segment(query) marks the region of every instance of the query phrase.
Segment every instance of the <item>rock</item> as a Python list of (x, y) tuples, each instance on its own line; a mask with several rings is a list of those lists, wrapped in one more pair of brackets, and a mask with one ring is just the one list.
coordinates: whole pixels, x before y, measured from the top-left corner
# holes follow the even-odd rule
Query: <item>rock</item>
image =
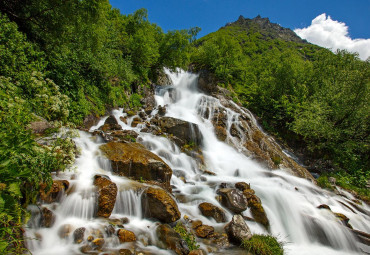
[(118, 122), (114, 115), (111, 115), (105, 120), (104, 125), (114, 125), (118, 124)]
[(48, 228), (52, 227), (55, 221), (55, 217), (56, 218), (53, 212), (47, 208), (45, 207), (44, 206), (41, 210), (41, 224), (39, 224), (43, 227)]
[(41, 201), (45, 203), (51, 203), (59, 201), (62, 196), (68, 188), (70, 183), (66, 180), (53, 180), (53, 182), (51, 187), (47, 192), (47, 185), (43, 183), (41, 184), (40, 185), (40, 191), (39, 196)]
[(172, 135), (178, 138), (183, 141), (184, 141), (184, 144), (176, 144), (181, 147), (185, 145), (185, 144), (189, 144), (193, 143), (196, 147), (197, 146), (201, 145), (202, 139), (202, 135), (197, 124), (192, 123), (182, 120), (170, 117), (163, 117), (158, 120), (158, 125), (161, 129), (164, 132)]
[(202, 214), (207, 217), (211, 217), (215, 219), (218, 223), (222, 222), (226, 222), (226, 218), (225, 213), (222, 209), (210, 203), (205, 202), (200, 204), (198, 206)]
[(222, 234), (215, 232), (207, 237), (210, 241), (212, 245), (213, 244), (220, 248), (224, 248), (229, 246), (230, 245), (227, 234)]
[(89, 129), (93, 126), (97, 124), (98, 124), (98, 123), (100, 119), (97, 115), (93, 114), (89, 114), (83, 121), (83, 126), (85, 129)]
[(166, 107), (167, 106), (163, 106), (159, 105), (158, 108), (158, 115), (160, 116), (164, 116), (165, 115), (167, 110)]
[(159, 220), (165, 223), (171, 223), (176, 221), (182, 216), (175, 201), (170, 195), (170, 194), (163, 189), (159, 188), (154, 188), (150, 187), (144, 191), (142, 197), (141, 201), (143, 210), (143, 215), (148, 218), (154, 218)]
[(197, 86), (199, 90), (209, 95), (214, 93), (218, 92), (218, 87), (217, 85), (218, 81), (217, 79), (211, 72), (207, 71), (201, 71), (199, 74), (198, 82), (198, 86)]
[(31, 129), (32, 133), (37, 134), (42, 134), (48, 129), (53, 127), (47, 120), (39, 116), (37, 116), (37, 119), (39, 120), (34, 121), (29, 124), (29, 128)]
[(205, 254), (202, 250), (198, 249), (199, 250), (193, 250), (187, 255), (205, 255)]
[(84, 234), (86, 230), (86, 228), (84, 227), (79, 227), (81, 228), (77, 228), (73, 233), (73, 236), (74, 242), (78, 244), (82, 242), (83, 242), (84, 238)]
[(167, 224), (163, 224), (158, 227), (156, 231), (159, 239), (162, 243), (162, 247), (166, 249), (170, 249), (176, 252), (176, 254), (183, 255), (188, 255), (189, 253), (189, 249), (186, 243), (183, 239), (181, 239), (180, 235), (176, 232)]
[(100, 175), (96, 175), (94, 178), (94, 184), (97, 188), (97, 209), (96, 216), (101, 217), (109, 218), (111, 214), (115, 204), (117, 193), (117, 185), (111, 181), (106, 177)]
[(119, 255), (132, 255), (133, 253), (128, 249), (120, 249), (119, 251)]
[(214, 233), (214, 228), (211, 226), (205, 225), (202, 225), (198, 226), (195, 230), (196, 237), (197, 236), (201, 238), (206, 238), (212, 234)]
[(335, 185), (336, 185), (336, 178), (332, 177), (329, 177), (328, 180), (330, 184)]
[(136, 237), (134, 233), (131, 231), (124, 229), (120, 229), (117, 231), (117, 235), (119, 239), (120, 243), (131, 242), (136, 241)]
[(228, 236), (230, 242), (237, 245), (240, 245), (243, 240), (249, 240), (252, 236), (251, 232), (249, 228), (241, 215), (234, 215), (231, 221), (224, 228)]
[(132, 130), (114, 130), (110, 132), (109, 131), (109, 136), (112, 137), (112, 141), (125, 142), (132, 143), (130, 142), (135, 142), (139, 134), (136, 132)]
[(64, 224), (66, 225), (62, 225), (59, 229), (58, 232), (58, 236), (63, 239), (69, 237), (70, 233), (71, 234), (73, 227), (73, 226), (69, 224)]
[(115, 228), (111, 225), (107, 225), (109, 226), (105, 226), (104, 230), (105, 228), (105, 232), (109, 238), (111, 236), (115, 233)]
[(91, 236), (88, 236), (87, 240), (88, 242), (92, 242), (95, 238), (94, 237), (90, 235)]
[(319, 205), (317, 208), (320, 209), (326, 209), (331, 211), (331, 209), (328, 205), (324, 204)]
[(110, 115), (105, 121), (103, 126), (102, 126), (98, 129), (101, 130), (105, 132), (115, 130), (122, 130), (122, 128), (118, 123), (116, 119), (113, 115)]
[(131, 123), (131, 127), (136, 127), (140, 124), (143, 124), (143, 120), (139, 117), (134, 117)]
[(217, 191), (217, 192), (221, 197), (221, 204), (227, 208), (231, 211), (235, 213), (240, 213), (246, 210), (248, 206), (248, 202), (246, 197), (244, 196), (242, 192), (236, 189), (228, 188), (222, 188)]
[(98, 239), (94, 239), (92, 242), (94, 249), (98, 249), (99, 250), (104, 246), (105, 242), (104, 238), (96, 238)]
[(349, 218), (343, 214), (341, 213), (334, 213), (334, 214), (339, 221), (344, 225), (352, 229), (351, 223), (350, 225), (349, 223)]
[(235, 184), (235, 188), (236, 188), (241, 191), (247, 190), (251, 189), (250, 184), (248, 184), (244, 182), (239, 182)]
[(136, 143), (123, 143), (111, 142), (100, 146), (100, 148), (111, 162), (113, 172), (119, 175), (133, 178), (137, 180), (150, 180), (162, 183), (170, 190), (170, 181), (172, 174), (171, 168), (159, 157), (146, 149), (143, 145)]
[(255, 221), (261, 224), (267, 229), (269, 228), (269, 221), (266, 214), (264, 209), (261, 203), (261, 201), (256, 195), (252, 195), (251, 198), (248, 199), (248, 207), (250, 207), (253, 218), (254, 216)]
[(80, 246), (80, 251), (84, 254), (91, 254), (92, 248), (90, 245), (87, 244), (85, 245), (81, 247)]

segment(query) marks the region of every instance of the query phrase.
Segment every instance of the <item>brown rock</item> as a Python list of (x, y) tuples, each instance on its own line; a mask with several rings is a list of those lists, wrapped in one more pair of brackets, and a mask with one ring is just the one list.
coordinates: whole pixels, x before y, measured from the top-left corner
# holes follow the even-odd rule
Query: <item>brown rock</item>
[(324, 204), (319, 205), (317, 208), (320, 209), (326, 209), (331, 211), (331, 209), (328, 205)]
[(153, 188), (151, 187), (144, 191), (142, 196), (142, 200), (143, 216), (150, 218), (155, 218), (165, 223), (169, 223), (177, 221), (181, 216), (181, 214), (175, 201), (170, 195), (169, 193), (164, 190), (160, 188)]
[(255, 195), (251, 195), (253, 196), (249, 199), (248, 200), (248, 207), (250, 207), (251, 211), (252, 214), (256, 222), (260, 223), (261, 224), (267, 229), (269, 228), (269, 221), (266, 214), (264, 209), (261, 203), (261, 200)]
[(79, 244), (79, 243), (83, 242), (84, 238), (84, 234), (86, 230), (86, 228), (84, 227), (79, 227), (81, 228), (77, 228), (73, 233), (74, 242)]
[(106, 177), (98, 175), (95, 176), (94, 184), (97, 188), (97, 211), (96, 215), (99, 217), (103, 217), (107, 218), (110, 216), (115, 204), (117, 193), (117, 188), (116, 184), (111, 181)]
[(227, 234), (222, 234), (215, 232), (207, 237), (210, 241), (212, 245), (213, 244), (220, 248), (224, 248), (229, 246), (230, 245)]
[(158, 227), (156, 232), (157, 232), (158, 237), (162, 244), (162, 248), (169, 249), (170, 249), (176, 252), (176, 254), (183, 255), (188, 255), (189, 253), (189, 249), (186, 243), (183, 239), (181, 239), (180, 235), (175, 231), (167, 224), (163, 224)]
[(136, 241), (136, 237), (134, 233), (131, 231), (124, 229), (120, 229), (117, 231), (117, 235), (119, 239), (120, 243), (131, 242)]
[(52, 227), (55, 221), (55, 216), (53, 212), (47, 208), (45, 207), (43, 207), (41, 211), (41, 226), (44, 227), (48, 228)]
[(40, 198), (42, 202), (46, 203), (50, 203), (57, 202), (69, 187), (69, 182), (66, 180), (54, 180), (50, 189), (48, 191), (48, 189), (47, 185), (43, 183), (41, 184), (40, 185)]
[(62, 225), (59, 229), (58, 232), (58, 236), (63, 239), (63, 238), (67, 238), (71, 234), (73, 227), (73, 226), (69, 224), (64, 224), (66, 225)]
[(228, 236), (230, 242), (236, 244), (236, 245), (240, 245), (243, 240), (249, 240), (252, 236), (252, 235), (249, 228), (241, 215), (234, 215), (231, 221), (224, 228)]
[(198, 237), (203, 238), (205, 238), (209, 236), (214, 233), (214, 228), (212, 226), (204, 225), (200, 225), (202, 226), (198, 226), (195, 230), (195, 233)]
[(94, 249), (98, 249), (99, 250), (104, 246), (105, 242), (106, 241), (102, 238), (96, 238), (98, 239), (94, 239), (92, 242), (93, 246), (94, 244)]
[(203, 225), (202, 221), (198, 220), (194, 220), (196, 221), (192, 221), (192, 228), (195, 229), (201, 226), (202, 225)]
[(246, 210), (248, 206), (248, 202), (246, 197), (244, 196), (242, 192), (236, 189), (226, 188), (222, 188), (217, 191), (217, 194), (221, 195), (221, 204), (227, 208), (231, 211), (235, 213), (240, 213)]
[(101, 149), (111, 162), (113, 172), (121, 176), (131, 177), (137, 180), (148, 180), (157, 181), (165, 184), (168, 189), (170, 189), (170, 182), (172, 171), (170, 167), (159, 157), (146, 149), (143, 145), (136, 143), (123, 143), (111, 142), (100, 146)]
[(235, 188), (236, 188), (241, 191), (247, 190), (251, 189), (250, 184), (248, 184), (244, 182), (239, 182), (235, 184)]
[(120, 249), (119, 251), (119, 255), (132, 255), (133, 254), (130, 250), (126, 249)]
[(199, 250), (193, 250), (187, 255), (205, 255), (205, 254), (202, 250), (198, 249)]
[(214, 204), (204, 202), (204, 203), (199, 204), (199, 208), (202, 214), (207, 217), (211, 217), (215, 219), (218, 223), (222, 222), (226, 222), (226, 218), (225, 213), (222, 209), (218, 207), (213, 205)]

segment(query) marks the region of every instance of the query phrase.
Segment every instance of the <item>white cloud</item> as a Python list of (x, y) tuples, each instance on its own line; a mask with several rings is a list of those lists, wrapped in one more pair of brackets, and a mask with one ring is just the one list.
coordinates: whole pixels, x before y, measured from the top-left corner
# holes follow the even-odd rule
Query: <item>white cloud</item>
[(345, 49), (351, 52), (358, 52), (361, 59), (366, 60), (370, 55), (370, 39), (350, 39), (348, 32), (348, 28), (345, 23), (344, 23), (330, 19), (332, 18), (324, 13), (312, 20), (311, 25), (305, 28), (299, 29), (295, 29), (294, 32), (302, 38), (307, 40), (309, 42), (335, 51), (338, 49)]

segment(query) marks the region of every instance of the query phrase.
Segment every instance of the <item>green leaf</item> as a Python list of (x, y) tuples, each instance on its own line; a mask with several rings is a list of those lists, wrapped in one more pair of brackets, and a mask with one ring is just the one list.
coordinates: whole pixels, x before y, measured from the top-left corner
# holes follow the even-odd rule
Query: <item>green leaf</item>
[(19, 183), (11, 183), (8, 188), (8, 191), (12, 194), (17, 197), (21, 197), (22, 195), (20, 189)]

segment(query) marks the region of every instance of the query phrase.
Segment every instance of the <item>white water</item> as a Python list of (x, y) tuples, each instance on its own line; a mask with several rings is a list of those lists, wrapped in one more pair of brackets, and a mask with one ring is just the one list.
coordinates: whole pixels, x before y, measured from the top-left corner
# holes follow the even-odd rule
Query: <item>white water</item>
[[(183, 153), (179, 148), (166, 138), (140, 132), (140, 126), (133, 128), (120, 121), (119, 117), (124, 115), (120, 109), (113, 112), (123, 129), (134, 130), (140, 134), (137, 140), (163, 159), (174, 171), (171, 182), (182, 216), (187, 215), (192, 219), (201, 219), (204, 224), (211, 225), (218, 229), (222, 229), (224, 224), (202, 216), (198, 208), (199, 203), (208, 202), (221, 207), (215, 196), (220, 183), (234, 183), (242, 181), (249, 183), (261, 200), (271, 224), (271, 233), (285, 243), (286, 254), (339, 254), (360, 254), (360, 248), (368, 252), (368, 247), (359, 244), (348, 230), (337, 222), (332, 213), (315, 208), (321, 204), (328, 204), (332, 211), (345, 214), (354, 228), (366, 232), (370, 232), (370, 217), (350, 205), (347, 198), (322, 190), (306, 180), (292, 176), (282, 171), (273, 171), (267, 170), (245, 156), (244, 149), (228, 132), (227, 142), (232, 146), (218, 140), (215, 135), (211, 121), (214, 112), (217, 108), (226, 111), (228, 118), (228, 130), (233, 124), (238, 124), (238, 114), (222, 106), (218, 100), (200, 93), (196, 91), (197, 75), (181, 72), (177, 74), (167, 72), (173, 82), (175, 92), (162, 91), (156, 97), (157, 105), (168, 105), (166, 116), (182, 119), (197, 124), (203, 136), (203, 152), (207, 169), (213, 171), (217, 176), (202, 175), (195, 160)], [(73, 228), (86, 227), (85, 237), (97, 229), (103, 229), (106, 224), (104, 220), (93, 218), (95, 200), (92, 183), (95, 174), (105, 174), (119, 187), (116, 203), (111, 218), (128, 217), (130, 221), (124, 228), (134, 232), (139, 240), (136, 244), (138, 249), (150, 251), (155, 254), (172, 254), (171, 252), (159, 249), (155, 246), (157, 239), (154, 233), (157, 225), (153, 222), (142, 218), (140, 198), (140, 191), (135, 187), (143, 185), (125, 178), (112, 175), (107, 161), (101, 156), (98, 148), (104, 141), (92, 139), (90, 134), (80, 131), (80, 138), (76, 139), (76, 144), (82, 148), (82, 155), (77, 159), (75, 172), (68, 172), (56, 177), (56, 179), (68, 179), (75, 190), (68, 195), (66, 194), (59, 203), (49, 206), (56, 215), (56, 222), (52, 228), (40, 228), (35, 219), (27, 231), (27, 237), (33, 238), (37, 232), (43, 240), (32, 240), (28, 242), (30, 250), (35, 254), (79, 254), (79, 246), (73, 243), (73, 234), (66, 239), (59, 239), (58, 234), (59, 228), (65, 224), (71, 224)], [(114, 249), (127, 247), (118, 243), (118, 239), (104, 234), (107, 246)], [(247, 222), (252, 232), (268, 234), (266, 230), (257, 223)], [(325, 236), (329, 245), (320, 244), (317, 232)], [(360, 206), (366, 212), (370, 211), (369, 205)], [(104, 119), (90, 130), (96, 129), (104, 123)], [(255, 122), (253, 117), (249, 112), (242, 110)], [(185, 183), (177, 176), (185, 176)], [(340, 202), (347, 204), (353, 211), (344, 206)], [(226, 218), (231, 219), (232, 215), (228, 213)], [(247, 210), (243, 215), (250, 216)], [(158, 111), (154, 110), (153, 115)]]

